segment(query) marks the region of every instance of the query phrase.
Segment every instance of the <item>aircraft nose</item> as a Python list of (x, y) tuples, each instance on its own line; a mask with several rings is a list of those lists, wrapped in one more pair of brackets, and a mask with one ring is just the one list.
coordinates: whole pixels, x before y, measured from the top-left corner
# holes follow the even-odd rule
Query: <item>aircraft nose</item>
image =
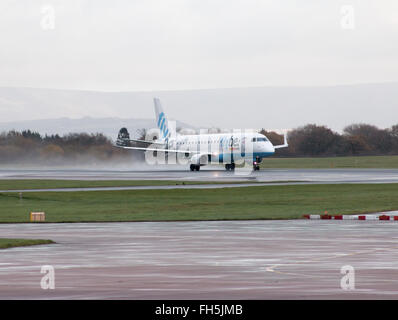
[(265, 152), (274, 153), (275, 153), (275, 149), (271, 142), (268, 142), (267, 146), (266, 147), (267, 151)]

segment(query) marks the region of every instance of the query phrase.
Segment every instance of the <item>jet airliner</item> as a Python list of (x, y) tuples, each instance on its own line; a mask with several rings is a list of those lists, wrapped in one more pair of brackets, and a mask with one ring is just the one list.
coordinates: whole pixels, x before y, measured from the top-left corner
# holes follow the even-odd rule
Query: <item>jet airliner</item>
[[(163, 110), (159, 98), (154, 98), (156, 121), (159, 137), (153, 140), (145, 140), (131, 139), (127, 129), (125, 128), (120, 129), (115, 146), (126, 149), (137, 150), (156, 153), (163, 152), (166, 154), (173, 154), (183, 157), (189, 161), (191, 171), (199, 171), (201, 166), (212, 164), (223, 164), (228, 171), (235, 170), (235, 164), (245, 162), (253, 165), (253, 170), (259, 170), (259, 164), (263, 158), (268, 157), (274, 154), (276, 149), (288, 147), (286, 133), (284, 136), (284, 144), (274, 146), (265, 135), (254, 132), (241, 132), (214, 134), (184, 135), (178, 134), (175, 129), (170, 124)], [(130, 142), (136, 142), (143, 143), (147, 147), (134, 147), (130, 146)]]

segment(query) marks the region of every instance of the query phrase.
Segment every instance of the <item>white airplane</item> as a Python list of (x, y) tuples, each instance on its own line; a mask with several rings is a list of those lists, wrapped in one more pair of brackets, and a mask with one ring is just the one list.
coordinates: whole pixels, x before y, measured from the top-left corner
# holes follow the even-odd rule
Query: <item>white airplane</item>
[[(137, 150), (155, 153), (162, 152), (167, 155), (172, 154), (183, 158), (189, 162), (191, 171), (199, 171), (201, 166), (212, 164), (225, 164), (226, 170), (235, 170), (235, 163), (248, 163), (252, 164), (254, 170), (259, 170), (259, 164), (263, 158), (271, 156), (275, 153), (275, 149), (288, 147), (286, 133), (284, 136), (284, 144), (275, 146), (271, 143), (265, 135), (253, 132), (240, 132), (216, 134), (183, 135), (177, 134), (175, 129), (170, 124), (162, 108), (158, 98), (154, 98), (155, 111), (159, 137), (152, 141), (148, 140), (143, 140), (131, 139), (126, 128), (120, 129), (115, 146), (126, 149)], [(139, 142), (148, 145), (145, 147), (133, 147), (129, 146), (130, 142)]]

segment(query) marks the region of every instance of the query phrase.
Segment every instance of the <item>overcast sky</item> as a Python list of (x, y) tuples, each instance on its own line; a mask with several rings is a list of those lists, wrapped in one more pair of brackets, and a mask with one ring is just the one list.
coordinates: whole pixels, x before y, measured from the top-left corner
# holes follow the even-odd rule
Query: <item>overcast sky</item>
[[(98, 90), (115, 91), (170, 90), (261, 86), (305, 86), (398, 81), (398, 0), (360, 0), (356, 1), (320, 0), (150, 0), (57, 0), (1, 0), (0, 5), (0, 86)], [(351, 5), (354, 10), (352, 15), (350, 9), (344, 9), (344, 5)]]

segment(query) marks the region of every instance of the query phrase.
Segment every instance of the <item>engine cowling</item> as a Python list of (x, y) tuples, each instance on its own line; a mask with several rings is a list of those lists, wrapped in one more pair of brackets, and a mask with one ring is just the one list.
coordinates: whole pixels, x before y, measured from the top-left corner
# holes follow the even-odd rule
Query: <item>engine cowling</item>
[(208, 163), (208, 154), (196, 154), (192, 156), (190, 160), (191, 164), (200, 165), (207, 165)]
[(116, 141), (116, 145), (121, 146), (128, 146), (130, 141), (130, 136), (128, 131), (127, 128), (121, 128), (118, 134), (117, 140)]

